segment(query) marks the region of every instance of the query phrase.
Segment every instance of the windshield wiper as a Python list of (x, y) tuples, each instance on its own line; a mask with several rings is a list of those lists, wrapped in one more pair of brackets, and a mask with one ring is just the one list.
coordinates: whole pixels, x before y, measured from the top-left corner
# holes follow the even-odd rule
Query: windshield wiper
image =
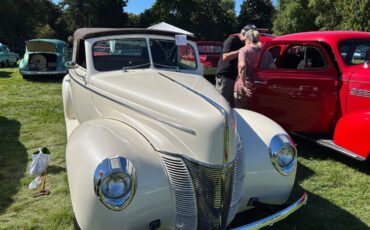
[(150, 67), (150, 63), (149, 62), (147, 63), (137, 65), (129, 66), (125, 66), (121, 69), (125, 72), (127, 72), (128, 69), (133, 69), (147, 66), (148, 64)]
[(157, 63), (152, 63), (156, 66), (167, 68), (172, 68), (176, 69), (177, 73), (178, 72), (180, 71), (179, 66), (174, 66), (161, 64)]

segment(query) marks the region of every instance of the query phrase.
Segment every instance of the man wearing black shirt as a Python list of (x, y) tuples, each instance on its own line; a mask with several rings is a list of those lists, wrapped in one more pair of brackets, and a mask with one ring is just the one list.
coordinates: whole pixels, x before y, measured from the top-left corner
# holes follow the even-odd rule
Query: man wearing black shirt
[(246, 25), (241, 31), (240, 35), (231, 35), (224, 41), (223, 46), (222, 54), (219, 60), (217, 68), (216, 77), (216, 88), (224, 97), (229, 103), (233, 108), (234, 104), (234, 95), (233, 97), (234, 89), (234, 85), (238, 72), (237, 66), (238, 62), (238, 57), (239, 49), (244, 46), (244, 39), (245, 41), (244, 35), (248, 30), (257, 28), (253, 25)]

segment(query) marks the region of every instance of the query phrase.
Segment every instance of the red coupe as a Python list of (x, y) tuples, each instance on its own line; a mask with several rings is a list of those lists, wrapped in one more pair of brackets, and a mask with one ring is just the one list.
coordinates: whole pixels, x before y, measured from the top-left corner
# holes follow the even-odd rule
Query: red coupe
[[(307, 136), (314, 134), (318, 144), (328, 147), (358, 160), (365, 160), (369, 158), (370, 146), (370, 32), (365, 32), (333, 31), (329, 32), (310, 32), (291, 34), (276, 38), (264, 46), (252, 80), (253, 94), (250, 105), (252, 110), (265, 114), (277, 122), (289, 131)], [(273, 57), (274, 63), (268, 65), (262, 60), (266, 52), (270, 52)]]

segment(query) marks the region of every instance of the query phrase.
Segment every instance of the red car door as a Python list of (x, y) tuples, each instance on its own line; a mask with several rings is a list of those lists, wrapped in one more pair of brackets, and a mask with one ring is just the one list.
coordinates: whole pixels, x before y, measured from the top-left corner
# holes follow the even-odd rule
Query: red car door
[[(255, 74), (253, 81), (253, 94), (251, 102), (251, 109), (269, 117), (277, 122), (289, 131), (307, 133), (329, 133), (334, 128), (338, 98), (338, 81), (339, 75), (328, 54), (326, 49), (317, 42), (282, 42), (281, 41), (271, 43), (263, 49)], [(265, 63), (269, 56), (272, 56), (273, 63)]]

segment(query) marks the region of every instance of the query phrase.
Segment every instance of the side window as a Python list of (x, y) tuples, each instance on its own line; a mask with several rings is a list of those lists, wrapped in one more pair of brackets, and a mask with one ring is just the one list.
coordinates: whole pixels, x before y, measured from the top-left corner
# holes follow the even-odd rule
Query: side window
[(86, 62), (85, 49), (84, 40), (80, 40), (78, 46), (78, 52), (76, 58), (76, 63), (81, 66), (81, 67), (86, 68)]
[(303, 68), (306, 69), (321, 69), (326, 67), (325, 59), (324, 58), (320, 51), (316, 48), (314, 47), (308, 46), (306, 50), (306, 55), (304, 64)]
[(179, 62), (181, 66), (181, 68), (186, 69), (196, 69), (197, 67), (195, 52), (192, 46), (188, 44), (188, 45), (179, 47), (180, 56), (180, 60)]
[(305, 46), (297, 45), (292, 45), (285, 50), (281, 65), (279, 65), (279, 68), (292, 69), (303, 69), (304, 61)]
[(262, 58), (262, 60), (260, 66), (261, 69), (277, 69), (276, 64), (280, 58), (281, 46), (274, 46), (264, 51)]
[(326, 67), (325, 59), (322, 54), (318, 48), (312, 46), (298, 45), (292, 45), (287, 47), (276, 68), (291, 69), (301, 69), (299, 70), (308, 69), (321, 69)]

